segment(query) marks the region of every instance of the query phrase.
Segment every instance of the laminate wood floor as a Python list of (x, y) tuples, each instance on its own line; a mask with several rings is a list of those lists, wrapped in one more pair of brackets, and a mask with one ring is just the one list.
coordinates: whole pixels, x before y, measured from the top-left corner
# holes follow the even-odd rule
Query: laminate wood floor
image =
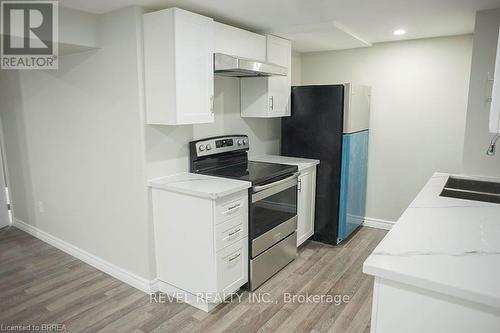
[[(284, 332), (369, 332), (373, 281), (372, 277), (362, 274), (362, 265), (364, 260), (385, 235), (386, 231), (363, 227), (345, 244), (335, 247), (314, 242), (310, 242), (300, 248), (300, 256), (251, 295), (247, 291), (240, 293), (241, 303), (236, 296), (234, 302), (221, 305), (209, 314), (182, 303), (172, 302), (163, 303), (151, 302), (149, 296), (14, 227), (0, 229), (0, 323), (6, 331), (8, 325), (26, 325), (63, 324), (66, 332)], [(304, 297), (311, 296), (323, 297), (323, 302), (305, 302)], [(338, 297), (344, 297), (345, 302), (339, 302)], [(292, 302), (292, 295), (300, 295)], [(258, 302), (259, 295), (263, 302)]]

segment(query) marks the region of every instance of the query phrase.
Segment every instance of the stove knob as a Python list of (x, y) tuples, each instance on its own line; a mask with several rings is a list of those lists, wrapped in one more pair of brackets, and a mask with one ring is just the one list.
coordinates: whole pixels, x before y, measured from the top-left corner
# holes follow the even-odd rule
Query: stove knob
[(248, 141), (245, 139), (243, 141), (243, 145), (246, 145)]
[(205, 150), (205, 146), (204, 145), (200, 145), (199, 147), (199, 151), (204, 151)]
[(210, 149), (212, 148), (210, 144), (207, 144), (206, 147), (207, 152), (208, 150), (212, 150)]
[(238, 146), (241, 146), (242, 144), (242, 140), (238, 140), (237, 142)]

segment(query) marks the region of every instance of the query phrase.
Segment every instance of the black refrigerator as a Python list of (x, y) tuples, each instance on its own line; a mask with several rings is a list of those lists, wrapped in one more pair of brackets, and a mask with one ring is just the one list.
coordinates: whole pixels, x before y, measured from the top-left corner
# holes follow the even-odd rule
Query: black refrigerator
[[(360, 86), (355, 89), (350, 83), (340, 85), (292, 86), (291, 105), (291, 116), (282, 118), (282, 128), (281, 155), (321, 160), (317, 170), (315, 222), (314, 240), (329, 244), (337, 244), (348, 237), (364, 221), (366, 196), (368, 145), (369, 87)], [(356, 117), (351, 117), (352, 112), (356, 112)]]

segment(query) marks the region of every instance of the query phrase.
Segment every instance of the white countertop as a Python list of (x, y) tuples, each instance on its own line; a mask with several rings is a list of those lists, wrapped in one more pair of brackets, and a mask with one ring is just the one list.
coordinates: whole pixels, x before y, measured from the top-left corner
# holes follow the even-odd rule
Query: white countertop
[(251, 184), (250, 182), (217, 177), (191, 173), (182, 173), (153, 179), (148, 182), (150, 187), (163, 190), (186, 194), (199, 197), (208, 198), (213, 200), (250, 188)]
[(256, 161), (274, 163), (282, 164), (297, 165), (299, 172), (313, 166), (318, 165), (321, 161), (314, 159), (310, 159), (291, 157), (275, 155), (258, 155), (249, 158), (249, 160)]
[(448, 174), (435, 173), (390, 231), (364, 263), (363, 272), (372, 275), (457, 297), (500, 309), (500, 204), (441, 197), (439, 195), (449, 176)]

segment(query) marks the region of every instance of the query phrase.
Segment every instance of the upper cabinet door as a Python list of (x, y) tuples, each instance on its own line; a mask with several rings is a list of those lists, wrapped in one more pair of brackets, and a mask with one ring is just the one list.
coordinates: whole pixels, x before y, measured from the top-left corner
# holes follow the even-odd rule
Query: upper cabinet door
[(214, 22), (215, 48), (215, 52), (246, 58), (264, 61), (266, 60), (266, 37), (262, 35), (224, 24), (218, 22)]
[(288, 68), (288, 76), (277, 77), (241, 78), (241, 117), (259, 117), (268, 118), (290, 116), (291, 74), (291, 45), (290, 41), (271, 35), (266, 35), (266, 61), (272, 63)]
[(214, 42), (213, 19), (176, 8), (171, 8), (165, 10), (144, 14), (144, 49), (146, 111), (148, 124), (178, 125), (183, 124), (208, 123), (214, 121), (213, 99), (214, 93), (213, 64)]
[(277, 117), (290, 116), (291, 77), (291, 42), (287, 40), (271, 35), (267, 35), (267, 61), (288, 68), (288, 75), (283, 77), (272, 77), (268, 78), (269, 82), (269, 92), (271, 99), (271, 103), (270, 116)]

